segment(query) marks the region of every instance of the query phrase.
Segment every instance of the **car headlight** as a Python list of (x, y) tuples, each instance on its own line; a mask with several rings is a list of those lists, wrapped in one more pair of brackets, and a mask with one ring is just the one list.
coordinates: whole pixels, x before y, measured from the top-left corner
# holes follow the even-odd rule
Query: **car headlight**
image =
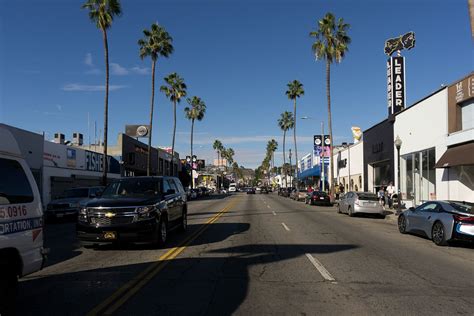
[(78, 214), (78, 220), (83, 222), (87, 222), (87, 208), (81, 208)]
[(155, 209), (155, 207), (153, 206), (141, 206), (143, 207), (138, 207), (137, 206), (136, 211), (138, 214), (138, 220), (147, 219), (153, 217), (153, 212)]

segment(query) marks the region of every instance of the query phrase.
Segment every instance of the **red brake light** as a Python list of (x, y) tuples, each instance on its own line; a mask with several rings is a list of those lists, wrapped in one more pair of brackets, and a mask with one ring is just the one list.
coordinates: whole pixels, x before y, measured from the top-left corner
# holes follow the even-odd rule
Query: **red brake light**
[(453, 217), (455, 221), (461, 222), (465, 222), (474, 223), (474, 216), (467, 216), (455, 215), (454, 213)]

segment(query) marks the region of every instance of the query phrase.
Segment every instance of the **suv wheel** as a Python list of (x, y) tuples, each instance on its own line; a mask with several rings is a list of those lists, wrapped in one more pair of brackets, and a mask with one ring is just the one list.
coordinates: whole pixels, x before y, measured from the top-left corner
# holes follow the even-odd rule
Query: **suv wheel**
[(181, 220), (181, 224), (180, 229), (183, 233), (184, 232), (187, 230), (187, 212), (184, 208), (183, 210)]
[(157, 225), (155, 232), (155, 235), (154, 242), (156, 246), (163, 246), (166, 244), (168, 233), (168, 229), (166, 220), (163, 218), (161, 218)]

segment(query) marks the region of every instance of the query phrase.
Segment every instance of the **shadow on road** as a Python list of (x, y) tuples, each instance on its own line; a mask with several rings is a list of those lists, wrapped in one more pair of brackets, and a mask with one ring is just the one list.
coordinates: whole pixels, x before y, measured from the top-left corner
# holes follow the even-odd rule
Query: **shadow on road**
[[(118, 314), (135, 314), (139, 315), (150, 314), (198, 314), (229, 315), (235, 312), (247, 297), (250, 279), (249, 268), (255, 265), (268, 264), (292, 259), (309, 253), (316, 254), (324, 254), (350, 250), (358, 247), (350, 244), (285, 244), (281, 245), (267, 244), (249, 244), (209, 251), (198, 257), (176, 259), (165, 263), (166, 267), (133, 297)], [(48, 276), (22, 282), (20, 286), (17, 315), (40, 315), (83, 315), (107, 298), (116, 290), (149, 266), (149, 264), (133, 264)], [(213, 233), (220, 235), (226, 234), (222, 231)], [(191, 246), (199, 245), (198, 241)]]
[(81, 254), (82, 252), (76, 238), (76, 226), (75, 222), (66, 222), (68, 223), (54, 224), (46, 224), (44, 228), (44, 247), (50, 250), (50, 251), (47, 257), (46, 266), (49, 266), (68, 260)]

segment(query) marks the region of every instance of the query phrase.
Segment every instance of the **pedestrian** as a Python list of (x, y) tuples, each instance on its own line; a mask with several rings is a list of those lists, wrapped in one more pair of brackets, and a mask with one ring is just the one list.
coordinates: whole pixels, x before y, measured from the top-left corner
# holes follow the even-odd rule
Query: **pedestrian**
[(385, 209), (385, 204), (384, 193), (384, 189), (382, 185), (379, 189), (378, 193), (378, 197), (380, 205)]
[(393, 196), (396, 192), (395, 191), (395, 187), (393, 186), (393, 182), (390, 182), (388, 187), (387, 188), (387, 192), (389, 208), (392, 208), (393, 204)]

